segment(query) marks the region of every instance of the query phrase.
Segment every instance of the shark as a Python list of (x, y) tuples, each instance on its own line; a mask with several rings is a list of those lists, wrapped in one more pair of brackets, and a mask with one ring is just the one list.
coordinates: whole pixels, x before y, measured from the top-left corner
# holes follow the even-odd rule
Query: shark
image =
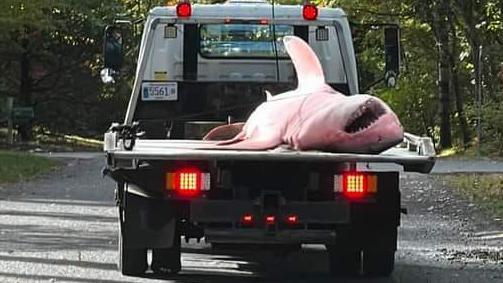
[(214, 144), (214, 148), (219, 149), (252, 150), (264, 150), (282, 147), (297, 151), (316, 150), (331, 152), (352, 153), (379, 153), (403, 141), (404, 130), (397, 116), (386, 103), (377, 97), (364, 94), (359, 94), (347, 96), (331, 88), (326, 82), (322, 66), (316, 54), (306, 42), (297, 36), (284, 36), (283, 43), (296, 71), (298, 84), (297, 88), (274, 96), (267, 92), (267, 99), (253, 111), (245, 123), (238, 123), (220, 126), (211, 130), (203, 139), (208, 140), (220, 140)]

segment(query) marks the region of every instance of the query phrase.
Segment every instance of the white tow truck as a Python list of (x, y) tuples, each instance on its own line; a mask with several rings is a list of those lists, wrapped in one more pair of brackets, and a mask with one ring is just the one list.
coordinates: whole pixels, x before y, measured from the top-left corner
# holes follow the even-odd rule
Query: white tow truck
[[(180, 258), (180, 240), (202, 239), (216, 247), (229, 247), (236, 243), (241, 248), (263, 248), (296, 251), (304, 244), (324, 244), (329, 254), (329, 270), (336, 276), (387, 276), (392, 272), (401, 212), (398, 169), (385, 169), (387, 165), (396, 165), (406, 171), (428, 173), (434, 165), (435, 153), (431, 140), (407, 134), (403, 144), (380, 154), (329, 153), (313, 151), (269, 150), (265, 151), (201, 150), (199, 145), (213, 141), (202, 141), (201, 137), (213, 127), (235, 121), (244, 121), (255, 107), (265, 100), (264, 90), (276, 93), (296, 88), (296, 75), (292, 64), (282, 45), (281, 37), (294, 34), (308, 42), (321, 61), (327, 82), (333, 88), (347, 95), (359, 94), (357, 67), (350, 25), (344, 11), (336, 8), (319, 8), (313, 5), (273, 5), (263, 0), (231, 0), (223, 4), (201, 5), (182, 2), (175, 6), (157, 7), (151, 10), (146, 20), (140, 49), (135, 80), (124, 123), (113, 124), (105, 135), (106, 166), (103, 172), (116, 181), (120, 228), (119, 239), (119, 268), (124, 275), (139, 275), (147, 270), (147, 251), (152, 250), (151, 269), (157, 273), (174, 274), (182, 269)], [(118, 26), (109, 26), (104, 37), (105, 60), (104, 79), (110, 82), (119, 73), (122, 60), (122, 38)], [(399, 70), (399, 34), (397, 28), (386, 29), (386, 79), (393, 84)]]

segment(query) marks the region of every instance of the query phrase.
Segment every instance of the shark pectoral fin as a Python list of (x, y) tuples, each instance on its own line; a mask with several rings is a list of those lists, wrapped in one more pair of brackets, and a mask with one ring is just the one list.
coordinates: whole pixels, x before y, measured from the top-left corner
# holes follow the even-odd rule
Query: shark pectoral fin
[(216, 149), (222, 149), (243, 150), (265, 150), (274, 148), (278, 146), (282, 143), (280, 139), (273, 138), (275, 139), (248, 139), (237, 142), (232, 144), (222, 145), (218, 145)]
[(233, 144), (244, 140), (246, 135), (247, 134), (243, 131), (242, 131), (238, 133), (234, 138), (220, 141), (217, 143), (215, 144), (218, 146), (223, 146)]
[(262, 132), (262, 133), (255, 132), (250, 138), (245, 138), (244, 130), (241, 135), (236, 136), (233, 140), (229, 140), (228, 142), (221, 142), (216, 145), (218, 149), (223, 149), (246, 150), (264, 150), (274, 148), (283, 143), (282, 139), (278, 131), (274, 130), (266, 133)]
[(212, 129), (201, 139), (207, 141), (214, 140), (219, 140), (217, 141), (224, 140), (222, 141), (228, 140), (232, 140), (241, 132), (244, 125), (244, 123), (239, 122), (241, 123), (235, 123), (227, 125), (222, 125)]
[(294, 65), (297, 74), (298, 82), (298, 89), (312, 89), (325, 84), (325, 78), (322, 66), (317, 56), (308, 44), (300, 38), (295, 36), (284, 36), (283, 41), (286, 49)]

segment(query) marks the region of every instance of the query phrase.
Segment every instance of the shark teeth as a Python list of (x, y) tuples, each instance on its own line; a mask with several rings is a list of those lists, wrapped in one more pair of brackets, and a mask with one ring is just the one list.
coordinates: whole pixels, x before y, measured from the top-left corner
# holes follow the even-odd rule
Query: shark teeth
[(360, 132), (366, 129), (370, 126), (382, 116), (387, 112), (382, 105), (377, 101), (373, 99), (369, 99), (364, 103), (351, 115), (345, 128), (345, 131), (352, 134)]

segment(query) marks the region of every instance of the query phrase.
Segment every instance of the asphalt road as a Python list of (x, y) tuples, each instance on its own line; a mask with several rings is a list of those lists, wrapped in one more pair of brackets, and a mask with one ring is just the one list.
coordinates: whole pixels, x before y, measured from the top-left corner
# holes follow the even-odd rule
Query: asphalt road
[[(183, 246), (182, 262), (183, 268), (181, 274), (173, 278), (156, 278), (148, 275), (142, 278), (124, 277), (116, 270), (117, 252), (117, 235), (116, 211), (113, 200), (114, 183), (100, 176), (103, 159), (100, 154), (82, 154), (62, 157), (77, 157), (81, 159), (65, 158), (60, 169), (30, 182), (0, 186), (0, 282), (165, 282), (169, 280), (180, 282), (335, 282), (328, 274), (326, 254), (322, 246), (304, 246), (301, 252), (286, 256), (264, 252), (226, 253), (214, 251), (204, 242), (197, 244), (193, 242)], [(454, 195), (442, 183), (438, 175), (405, 174), (401, 177), (403, 202), (410, 214), (404, 216), (399, 234), (399, 246), (395, 271), (390, 278), (375, 279), (341, 280), (351, 282), (503, 282), (503, 220), (485, 216), (476, 205)]]

